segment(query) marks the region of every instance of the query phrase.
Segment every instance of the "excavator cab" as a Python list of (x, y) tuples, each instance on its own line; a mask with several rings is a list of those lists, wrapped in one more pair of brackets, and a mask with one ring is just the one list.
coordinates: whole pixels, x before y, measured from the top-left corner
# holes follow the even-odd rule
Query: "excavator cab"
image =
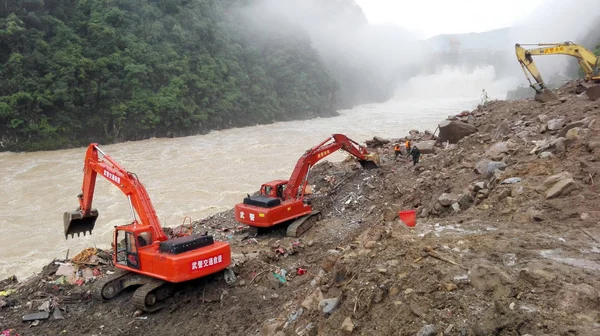
[(140, 235), (137, 236), (132, 232), (125, 230), (120, 229), (116, 229), (114, 234), (115, 236), (113, 241), (117, 243), (114, 247), (116, 259), (117, 264), (123, 265), (132, 268), (136, 269), (140, 269), (140, 264), (138, 252), (139, 242)]
[(92, 209), (86, 214), (80, 210), (70, 211), (65, 212), (63, 217), (64, 221), (64, 230), (66, 240), (70, 234), (73, 239), (75, 233), (79, 237), (82, 232), (85, 236), (88, 231), (91, 234), (94, 227), (99, 214), (96, 209)]

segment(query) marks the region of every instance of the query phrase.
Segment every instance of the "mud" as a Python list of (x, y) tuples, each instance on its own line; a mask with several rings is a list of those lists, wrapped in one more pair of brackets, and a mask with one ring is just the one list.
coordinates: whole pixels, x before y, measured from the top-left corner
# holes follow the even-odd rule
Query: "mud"
[[(131, 291), (106, 304), (90, 299), (90, 283), (56, 284), (58, 264), (52, 263), (35, 277), (19, 282), (0, 282), (1, 290), (15, 290), (0, 298), (0, 331), (13, 328), (20, 335), (340, 335), (600, 335), (600, 212), (597, 208), (600, 165), (599, 104), (575, 93), (576, 82), (559, 89), (560, 100), (543, 104), (533, 100), (493, 101), (450, 118), (473, 125), (478, 131), (459, 140), (456, 144), (438, 143), (431, 154), (423, 154), (415, 167), (406, 156), (394, 160), (393, 144), (406, 138), (390, 139), (390, 143), (371, 142), (382, 158), (381, 169), (366, 171), (352, 158), (340, 163), (323, 162), (312, 169), (309, 182), (315, 186), (313, 203), (325, 217), (300, 238), (285, 237), (285, 227), (252, 236), (250, 230), (234, 221), (231, 210), (194, 223), (194, 232), (207, 232), (232, 244), (235, 281), (228, 285), (223, 273), (180, 285), (166, 308), (154, 314), (140, 314), (130, 305)], [(60, 309), (64, 319), (50, 318), (36, 322), (22, 322), (23, 315), (36, 311), (49, 300), (49, 311)], [(399, 221), (398, 210), (416, 209), (419, 219), (414, 229)], [(436, 138), (423, 131), (409, 134), (414, 143)], [(105, 274), (111, 266), (99, 264), (95, 267)]]

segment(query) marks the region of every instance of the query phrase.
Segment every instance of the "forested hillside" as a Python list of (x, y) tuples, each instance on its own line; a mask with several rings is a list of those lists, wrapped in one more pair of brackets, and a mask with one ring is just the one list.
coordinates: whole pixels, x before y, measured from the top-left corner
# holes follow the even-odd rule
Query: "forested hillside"
[(335, 115), (339, 85), (329, 73), (318, 54), (311, 46), (310, 37), (300, 29), (282, 20), (270, 23), (278, 28), (266, 34), (261, 26), (253, 25), (248, 14), (236, 8), (249, 4), (250, 0), (7, 0), (0, 12), (0, 151), (52, 149), (84, 145), (94, 140), (105, 143), (154, 137), (190, 135), (221, 128), (284, 120)]

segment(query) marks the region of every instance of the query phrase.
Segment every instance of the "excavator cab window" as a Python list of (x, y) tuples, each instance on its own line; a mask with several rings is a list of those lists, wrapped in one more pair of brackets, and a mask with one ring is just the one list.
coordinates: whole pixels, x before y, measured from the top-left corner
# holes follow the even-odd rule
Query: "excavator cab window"
[(277, 186), (277, 197), (279, 198), (283, 198), (283, 193), (285, 189), (285, 187), (288, 185), (282, 185), (284, 184)]
[(117, 257), (117, 263), (124, 265), (128, 267), (139, 269), (140, 267), (139, 263), (137, 247), (136, 240), (133, 233), (129, 232), (125, 232), (117, 231), (115, 238), (115, 240), (117, 243), (116, 249)]
[(138, 247), (143, 247), (148, 245), (151, 244), (152, 241), (151, 234), (150, 232), (143, 232), (139, 234), (137, 238), (138, 242)]
[(267, 196), (271, 196), (272, 188), (273, 187), (268, 186), (264, 186), (263, 189), (263, 195)]
[(599, 56), (596, 60), (596, 62), (593, 71), (593, 77), (597, 77), (600, 76), (600, 58)]

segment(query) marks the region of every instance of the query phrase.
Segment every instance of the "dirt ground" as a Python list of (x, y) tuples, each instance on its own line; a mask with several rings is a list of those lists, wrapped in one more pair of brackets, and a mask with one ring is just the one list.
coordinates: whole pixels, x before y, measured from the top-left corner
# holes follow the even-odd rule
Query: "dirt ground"
[[(323, 212), (325, 218), (299, 238), (285, 237), (285, 227), (251, 237), (248, 229), (235, 221), (231, 210), (194, 223), (195, 232), (207, 232), (231, 243), (236, 281), (227, 285), (223, 273), (180, 285), (166, 308), (151, 314), (138, 314), (130, 303), (131, 290), (108, 303), (90, 299), (90, 283), (57, 283), (57, 264), (50, 264), (36, 277), (17, 283), (13, 281), (0, 282), (0, 331), (10, 335), (350, 335), (600, 335), (600, 211), (599, 205), (600, 140), (598, 119), (600, 103), (574, 93), (574, 82), (560, 89), (561, 100), (544, 104), (531, 100), (493, 101), (452, 119), (464, 121), (477, 130), (456, 143), (440, 143), (431, 154), (423, 154), (415, 167), (405, 156), (394, 161), (393, 143), (404, 139), (393, 139), (385, 145), (372, 148), (383, 156), (381, 169), (363, 171), (353, 159), (338, 163), (322, 162), (311, 171), (310, 181), (315, 187), (312, 204)], [(51, 318), (32, 322), (22, 322), (23, 315), (37, 311), (47, 301), (50, 311), (59, 309), (64, 319)], [(398, 217), (397, 211), (415, 209), (419, 218), (416, 226), (410, 229)], [(422, 132), (410, 132), (414, 142), (431, 137)], [(100, 274), (111, 268), (99, 265)]]

